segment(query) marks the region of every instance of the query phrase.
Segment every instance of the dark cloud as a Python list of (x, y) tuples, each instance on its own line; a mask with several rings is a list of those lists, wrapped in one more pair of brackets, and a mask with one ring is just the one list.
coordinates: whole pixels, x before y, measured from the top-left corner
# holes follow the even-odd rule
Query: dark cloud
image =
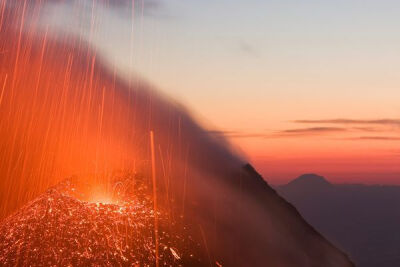
[(132, 13), (132, 4), (134, 4), (134, 10), (136, 14), (151, 17), (155, 17), (160, 18), (169, 17), (165, 14), (164, 6), (164, 2), (161, 0), (145, 0), (137, 1), (117, 0), (102, 0), (102, 2), (106, 2), (109, 6), (117, 8), (120, 10), (120, 13), (124, 13), (130, 16)]
[(356, 131), (371, 132), (382, 132), (382, 129), (377, 128), (373, 127), (352, 127), (351, 129)]
[(137, 12), (142, 14), (145, 16), (153, 17), (158, 18), (170, 18), (171, 16), (170, 14), (166, 14), (165, 5), (164, 1), (158, 0), (146, 0), (142, 1), (139, 1), (135, 2), (135, 8)]
[(231, 131), (217, 130), (211, 130), (207, 132), (214, 135), (221, 135), (226, 136), (234, 134), (235, 134), (239, 133), (235, 131)]
[(162, 2), (158, 0), (148, 0), (141, 2), (143, 3), (143, 7), (146, 9), (158, 9), (162, 6)]
[(264, 133), (236, 133), (238, 134), (233, 134), (227, 137), (236, 138), (267, 138), (271, 136), (271, 135)]
[(293, 135), (307, 135), (322, 134), (336, 132), (344, 132), (348, 130), (344, 128), (334, 127), (310, 127), (312, 128), (308, 128), (290, 129), (281, 131), (277, 134), (282, 134), (282, 135), (286, 134)]
[(223, 136), (231, 138), (265, 138), (270, 136), (270, 134), (264, 133), (250, 133), (235, 131), (209, 131), (210, 134)]

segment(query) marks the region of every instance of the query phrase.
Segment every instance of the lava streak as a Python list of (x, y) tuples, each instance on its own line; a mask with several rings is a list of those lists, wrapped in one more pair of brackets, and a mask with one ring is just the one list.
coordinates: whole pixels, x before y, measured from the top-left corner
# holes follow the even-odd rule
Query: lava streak
[[(40, 23), (47, 4), (56, 0), (32, 1), (0, 1), (0, 178), (1, 264), (75, 264), (79, 265), (107, 263), (173, 264), (183, 262), (195, 263), (189, 255), (204, 255), (207, 247), (207, 264), (217, 257), (209, 250), (211, 234), (218, 241), (212, 224), (202, 227), (197, 216), (203, 216), (208, 221), (213, 211), (208, 209), (218, 196), (212, 189), (219, 181), (212, 179), (223, 173), (231, 173), (231, 168), (240, 169), (241, 161), (223, 144), (201, 128), (182, 107), (157, 94), (150, 86), (138, 79), (131, 83), (120, 78), (115, 68), (104, 63), (101, 56), (81, 38), (48, 30)], [(142, 181), (143, 185), (153, 189), (141, 199), (122, 200), (117, 193), (117, 202), (114, 193), (124, 191), (126, 184), (110, 180), (116, 172), (139, 173), (148, 178)], [(74, 174), (81, 181), (74, 187), (66, 186), (60, 191), (55, 185)], [(192, 244), (182, 244), (182, 237), (195, 236)], [(199, 239), (199, 230), (204, 228), (206, 235)], [(186, 253), (190, 249), (202, 251), (198, 253)], [(103, 0), (95, 3), (108, 3)]]
[[(230, 166), (240, 166), (241, 162), (222, 145), (194, 122), (184, 109), (155, 93), (150, 86), (138, 80), (130, 83), (120, 78), (115, 67), (103, 63), (101, 56), (86, 43), (83, 39), (63, 33), (57, 33), (46, 30), (41, 21), (46, 3), (55, 1), (10, 1), (0, 0), (0, 171), (0, 218), (3, 218), (11, 212), (66, 177), (73, 175), (85, 177), (89, 174), (94, 176), (94, 183), (104, 180), (110, 172), (117, 170), (141, 171), (150, 177), (151, 163), (149, 132), (154, 131), (154, 146), (159, 184), (159, 189), (171, 194), (186, 195), (186, 170), (214, 171), (224, 165), (224, 172)], [(108, 0), (102, 0), (97, 3), (108, 3)], [(173, 181), (169, 177), (175, 177)]]

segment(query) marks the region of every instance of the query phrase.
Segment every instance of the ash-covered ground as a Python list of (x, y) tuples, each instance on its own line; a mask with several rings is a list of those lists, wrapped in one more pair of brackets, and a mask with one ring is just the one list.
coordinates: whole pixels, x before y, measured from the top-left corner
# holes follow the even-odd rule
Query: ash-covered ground
[[(5, 266), (155, 266), (156, 262), (155, 224), (153, 198), (148, 187), (142, 179), (126, 179), (130, 184), (124, 187), (124, 196), (119, 198), (118, 204), (108, 204), (83, 201), (77, 198), (78, 192), (74, 182), (70, 179), (49, 190), (23, 207), (0, 223), (0, 265)], [(158, 230), (159, 266), (185, 266), (202, 265), (202, 260), (199, 252), (201, 245), (193, 240), (186, 228), (181, 222), (172, 219), (168, 212), (160, 210), (157, 212)], [(118, 183), (123, 186), (127, 183)]]

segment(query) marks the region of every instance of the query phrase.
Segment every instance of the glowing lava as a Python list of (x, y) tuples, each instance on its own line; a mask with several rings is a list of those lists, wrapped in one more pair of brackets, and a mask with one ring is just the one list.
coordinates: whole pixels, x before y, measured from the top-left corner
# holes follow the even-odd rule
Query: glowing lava
[[(118, 205), (114, 204), (92, 203), (80, 200), (69, 194), (77, 191), (70, 179), (43, 194), (6, 219), (0, 226), (0, 262), (7, 266), (15, 265), (58, 266), (153, 266), (155, 262), (154, 215), (152, 199), (148, 192), (147, 187), (140, 183), (135, 184), (135, 194)], [(172, 223), (165, 212), (158, 212), (159, 226), (159, 260), (162, 266), (178, 266), (184, 264), (200, 264), (201, 260), (196, 258), (198, 246), (189, 236), (176, 234), (177, 224)]]

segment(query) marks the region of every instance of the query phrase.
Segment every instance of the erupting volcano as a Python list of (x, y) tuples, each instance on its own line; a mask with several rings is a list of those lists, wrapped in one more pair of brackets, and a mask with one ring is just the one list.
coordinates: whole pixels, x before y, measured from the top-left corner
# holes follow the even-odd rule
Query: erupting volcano
[[(0, 5), (0, 52), (0, 109), (0, 243), (0, 265), (42, 266), (47, 265), (99, 266), (108, 265), (171, 266), (175, 265), (194, 266), (352, 266), (351, 261), (310, 226), (292, 206), (279, 196), (245, 160), (232, 149), (223, 137), (217, 137), (201, 127), (183, 107), (158, 94), (150, 85), (139, 80), (127, 81), (119, 76), (117, 68), (106, 63), (99, 52), (84, 38), (49, 30), (41, 19), (48, 4), (68, 3), (78, 10), (84, 1), (2, 1)], [(107, 6), (127, 4), (123, 1), (102, 0), (91, 3)], [(123, 173), (117, 180), (114, 173)]]

